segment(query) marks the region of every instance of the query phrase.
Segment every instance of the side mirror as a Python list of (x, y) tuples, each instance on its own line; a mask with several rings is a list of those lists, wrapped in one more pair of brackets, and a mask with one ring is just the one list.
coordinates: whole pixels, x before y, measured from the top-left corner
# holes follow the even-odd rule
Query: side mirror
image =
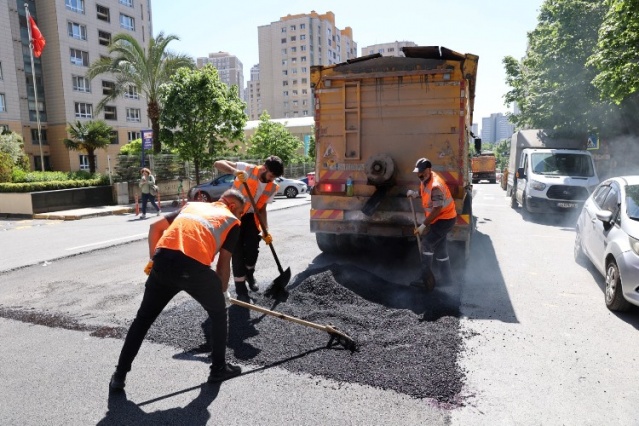
[(611, 211), (606, 210), (596, 211), (596, 217), (605, 224), (610, 224), (613, 215)]
[(516, 177), (519, 179), (525, 179), (526, 177), (524, 172), (524, 168), (518, 168), (516, 173)]

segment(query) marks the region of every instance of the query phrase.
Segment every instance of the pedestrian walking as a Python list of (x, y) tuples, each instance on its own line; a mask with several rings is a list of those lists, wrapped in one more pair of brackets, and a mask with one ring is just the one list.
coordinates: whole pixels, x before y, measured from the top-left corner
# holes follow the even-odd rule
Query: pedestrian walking
[[(421, 268), (421, 275), (420, 279), (410, 284), (415, 286), (424, 287), (430, 292), (436, 284), (432, 279), (434, 271), (437, 278), (446, 283), (451, 283), (452, 275), (447, 247), (447, 235), (454, 227), (457, 215), (454, 200), (444, 179), (438, 174), (432, 171), (432, 162), (425, 158), (420, 158), (416, 163), (414, 170), (420, 181), (420, 192), (409, 190), (406, 196), (414, 198), (421, 196), (422, 205), (425, 213), (425, 218), (419, 227), (415, 228), (415, 234), (421, 238), (422, 247)], [(433, 272), (433, 256), (435, 260), (435, 267)]]
[[(243, 185), (244, 181), (248, 186), (251, 195), (255, 201), (257, 211), (255, 211), (250, 203), (246, 204), (245, 211), (241, 218), (240, 239), (233, 254), (232, 261), (235, 289), (238, 297), (244, 298), (248, 297), (247, 283), (251, 291), (258, 291), (259, 287), (254, 278), (255, 268), (259, 253), (260, 231), (262, 240), (267, 244), (272, 244), (272, 236), (268, 233), (267, 204), (271, 202), (277, 191), (278, 185), (274, 183), (274, 179), (283, 175), (283, 162), (278, 156), (270, 155), (261, 166), (254, 165), (243, 162), (233, 162), (225, 160), (215, 161), (214, 166), (222, 172), (233, 173), (236, 177), (233, 186), (247, 196), (246, 189)], [(259, 219), (254, 215), (259, 215), (265, 229), (260, 229)]]
[[(244, 210), (246, 199), (238, 190), (228, 189), (221, 197), (219, 201), (211, 203), (189, 203), (179, 210), (168, 214), (150, 225), (148, 240), (150, 259), (144, 272), (148, 274), (143, 298), (136, 316), (128, 331), (116, 368), (110, 382), (110, 389), (124, 389), (127, 374), (149, 329), (158, 316), (175, 295), (184, 290), (208, 312), (210, 320), (211, 354), (212, 363), (208, 382), (218, 382), (241, 374), (241, 367), (226, 363), (226, 349), (228, 329), (228, 321), (224, 294), (227, 290), (230, 276), (230, 263), (233, 250), (239, 236), (239, 218)], [(210, 268), (219, 252), (215, 272)]]
[(141, 218), (144, 219), (146, 218), (147, 203), (149, 201), (156, 210), (156, 213), (159, 217), (161, 210), (156, 203), (155, 199), (155, 195), (157, 192), (157, 188), (154, 176), (153, 176), (148, 168), (142, 168), (141, 171), (141, 177), (139, 185), (141, 192), (142, 215)]

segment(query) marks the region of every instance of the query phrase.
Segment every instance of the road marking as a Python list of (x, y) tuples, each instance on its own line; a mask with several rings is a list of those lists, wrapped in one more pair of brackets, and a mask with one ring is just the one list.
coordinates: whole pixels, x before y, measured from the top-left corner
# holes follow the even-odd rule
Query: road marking
[(148, 233), (141, 233), (143, 234), (138, 234), (130, 236), (113, 239), (100, 242), (93, 243), (81, 246), (78, 246), (65, 249), (66, 250), (70, 251), (71, 250), (75, 250), (84, 248), (92, 246), (100, 245), (127, 239), (140, 237), (148, 235)]

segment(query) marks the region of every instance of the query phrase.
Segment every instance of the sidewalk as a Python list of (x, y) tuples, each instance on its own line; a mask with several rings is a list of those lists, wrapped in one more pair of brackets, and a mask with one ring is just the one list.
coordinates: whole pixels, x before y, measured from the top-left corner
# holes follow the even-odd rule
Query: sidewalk
[[(33, 219), (60, 220), (68, 221), (112, 215), (135, 214), (136, 208), (135, 202), (134, 204), (122, 205), (100, 206), (61, 211), (36, 214), (33, 215)], [(268, 211), (279, 210), (305, 204), (310, 202), (310, 196), (304, 195), (293, 199), (281, 198), (276, 198), (274, 202), (268, 205)], [(167, 213), (175, 210), (178, 206), (173, 206), (174, 200), (158, 202), (163, 213)], [(155, 215), (155, 210), (149, 205), (147, 210), (147, 214)]]

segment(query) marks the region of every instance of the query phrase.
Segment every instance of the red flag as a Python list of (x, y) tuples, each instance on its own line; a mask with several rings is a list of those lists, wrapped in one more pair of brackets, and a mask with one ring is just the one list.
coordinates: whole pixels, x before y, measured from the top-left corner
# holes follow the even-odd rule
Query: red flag
[(31, 15), (29, 15), (29, 20), (31, 31), (33, 47), (34, 57), (40, 57), (44, 48), (46, 43), (45, 39), (40, 31)]

